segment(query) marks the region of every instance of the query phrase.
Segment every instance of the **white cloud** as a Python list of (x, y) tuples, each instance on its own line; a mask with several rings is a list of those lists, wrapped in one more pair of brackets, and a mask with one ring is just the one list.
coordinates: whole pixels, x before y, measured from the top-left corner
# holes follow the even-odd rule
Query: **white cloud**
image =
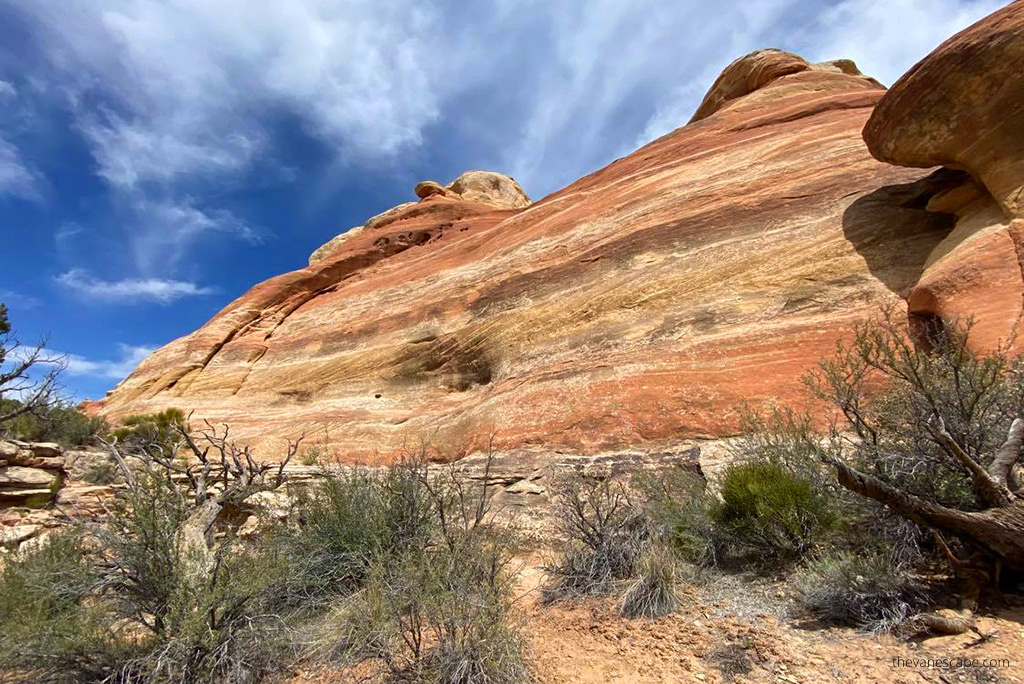
[[(58, 6), (33, 0), (16, 2), (24, 14), (35, 19), (53, 64), (63, 73), (78, 103), (79, 125), (92, 145), (102, 177), (122, 188), (194, 174), (219, 174), (244, 168), (267, 144), (266, 121), (283, 112), (297, 117), (311, 133), (344, 151), (389, 154), (420, 141), (422, 127), (438, 114), (427, 55), (442, 40), (444, 28), (437, 24), (437, 13), (421, 4), (380, 3), (375, 0), (301, 0), (285, 3), (254, 3), (247, 0), (182, 0), (172, 3), (152, 0), (71, 0)], [(106, 108), (87, 107), (84, 94), (106, 98)]]
[(120, 355), (116, 360), (93, 360), (74, 354), (63, 355), (66, 363), (65, 373), (74, 376), (86, 376), (105, 379), (122, 380), (128, 375), (146, 358), (155, 351), (157, 347), (118, 344)]
[[(255, 164), (275, 157), (279, 123), (299, 126), (347, 160), (397, 159), (423, 143), (439, 120), (493, 146), (484, 160), (466, 159), (467, 166), (488, 163), (516, 176), (534, 196), (546, 193), (685, 123), (720, 70), (735, 57), (764, 46), (799, 51), (811, 60), (853, 58), (866, 72), (889, 83), (946, 37), (999, 6), (1001, 0), (844, 0), (824, 4), (791, 0), (671, 2), (664, 0), (495, 0), (490, 3), (390, 3), (373, 0), (293, 0), (282, 4), (243, 0), (68, 0), (62, 3), (10, 0), (36, 26), (44, 51), (73, 103), (77, 124), (96, 158), (99, 174), (115, 189), (157, 197), (179, 204), (199, 186), (238, 179)], [(198, 198), (190, 203), (204, 210), (208, 203)]]
[(211, 288), (201, 287), (191, 282), (156, 278), (138, 279), (126, 279), (115, 281), (106, 281), (93, 278), (80, 269), (73, 269), (60, 275), (56, 279), (58, 283), (80, 297), (104, 303), (125, 303), (152, 302), (167, 304), (185, 297), (208, 295), (216, 292)]
[(820, 38), (808, 40), (807, 57), (814, 60), (833, 59), (839, 57), (853, 59), (863, 71), (890, 85), (918, 61), (949, 37), (1006, 4), (1004, 0), (843, 0), (820, 15), (813, 29)]
[(9, 82), (4, 80), (0, 80), (0, 99), (12, 99), (17, 97), (17, 89)]
[(23, 309), (30, 309), (38, 307), (42, 302), (38, 297), (6, 289), (0, 289), (0, 303)]
[(197, 240), (211, 233), (218, 233), (231, 236), (252, 244), (258, 244), (262, 238), (261, 231), (245, 222), (229, 211), (221, 209), (204, 210), (197, 207), (192, 197), (183, 197), (176, 200), (152, 200), (138, 193), (134, 193), (124, 204), (125, 219), (131, 226), (129, 240), (134, 254), (136, 267), (144, 274), (173, 272), (178, 263)]
[(40, 189), (43, 182), (41, 176), (25, 162), (19, 150), (16, 146), (0, 137), (0, 196), (7, 195), (28, 200), (37, 201), (41, 198)]

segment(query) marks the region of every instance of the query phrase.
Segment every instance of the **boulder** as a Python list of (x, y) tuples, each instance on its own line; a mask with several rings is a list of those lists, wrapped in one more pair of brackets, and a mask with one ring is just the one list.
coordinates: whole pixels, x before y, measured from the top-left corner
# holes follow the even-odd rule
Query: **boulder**
[(112, 456), (105, 451), (90, 449), (68, 451), (64, 456), (65, 470), (67, 477), (71, 480), (103, 485), (123, 481), (123, 477)]
[(853, 60), (842, 59), (813, 64), (798, 55), (780, 49), (770, 48), (755, 51), (739, 58), (727, 66), (708, 91), (691, 119), (691, 123), (703, 120), (732, 103), (787, 76), (807, 71), (840, 74), (856, 77), (864, 81), (864, 85), (873, 88), (883, 88), (876, 80), (862, 74)]
[(447, 186), (447, 190), (457, 195), (464, 200), (482, 203), (505, 209), (520, 209), (530, 206), (531, 201), (522, 188), (514, 179), (503, 174), (487, 171), (472, 170), (462, 174)]
[(14, 465), (32, 468), (39, 468), (61, 471), (64, 467), (64, 456), (60, 446), (53, 443), (29, 443), (12, 440), (0, 441), (0, 464)]
[(897, 81), (880, 101), (865, 126), (864, 138), (871, 153), (878, 159), (896, 165), (925, 168), (939, 165), (967, 171), (991, 193), (1008, 218), (1024, 216), (1024, 60), (1024, 0), (1017, 0), (945, 41)]
[(26, 525), (0, 526), (0, 546), (10, 548), (16, 548), (22, 543), (36, 536), (44, 529), (42, 525), (29, 524)]
[(418, 183), (413, 190), (417, 197), (424, 199), (437, 195), (443, 196), (447, 194), (447, 190), (437, 182), (429, 180)]
[(16, 466), (0, 467), (0, 488), (11, 489), (40, 488), (48, 488), (57, 482), (59, 474), (53, 471), (30, 467)]

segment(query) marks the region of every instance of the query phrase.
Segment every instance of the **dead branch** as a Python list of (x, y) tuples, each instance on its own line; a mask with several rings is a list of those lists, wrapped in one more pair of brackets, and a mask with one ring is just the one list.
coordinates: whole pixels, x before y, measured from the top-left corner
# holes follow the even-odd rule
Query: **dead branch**
[(947, 430), (941, 417), (933, 415), (929, 423), (943, 447), (961, 463), (971, 476), (975, 491), (981, 500), (989, 507), (998, 507), (1005, 506), (1015, 501), (1017, 497), (1003, 484), (992, 476), (960, 446)]
[(1015, 478), (1014, 467), (1019, 460), (1022, 444), (1024, 440), (1024, 419), (1017, 418), (1011, 424), (1005, 441), (997, 451), (989, 468), (989, 473), (994, 481), (1013, 491), (1020, 490), (1020, 485)]

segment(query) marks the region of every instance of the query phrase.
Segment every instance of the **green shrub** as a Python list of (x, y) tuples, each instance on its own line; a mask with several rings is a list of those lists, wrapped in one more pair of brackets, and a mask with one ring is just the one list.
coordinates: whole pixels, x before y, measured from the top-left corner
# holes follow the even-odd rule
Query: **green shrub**
[(718, 535), (712, 513), (718, 501), (708, 490), (707, 483), (699, 474), (680, 467), (656, 473), (644, 473), (635, 478), (634, 485), (642, 498), (656, 535), (672, 548), (679, 557), (686, 561), (702, 567), (716, 566), (718, 557)]
[(629, 583), (620, 600), (618, 607), (620, 615), (631, 618), (644, 617), (648, 618), (657, 617), (674, 612), (680, 604), (677, 588), (676, 560), (669, 549), (652, 547), (640, 561), (635, 578)]
[(193, 576), (180, 572), (174, 576), (159, 630), (146, 638), (135, 656), (121, 666), (122, 681), (154, 683), (201, 682), (224, 684), (254, 684), (288, 671), (292, 650), (287, 616), (275, 611), (269, 600), (288, 567), (285, 561), (270, 550), (229, 545), (219, 548), (215, 566), (207, 576)]
[[(378, 666), (383, 677), (399, 681), (457, 683), (529, 681), (530, 672), (526, 663), (526, 644), (516, 625), (511, 596), (515, 577), (511, 566), (516, 549), (514, 532), (487, 522), (486, 484), (472, 490), (454, 470), (428, 475), (422, 468), (400, 469), (396, 479), (390, 485), (405, 509), (395, 516), (396, 506), (386, 507), (388, 523), (383, 526), (392, 541), (403, 542), (377, 546), (360, 589), (345, 600), (324, 636), (330, 650), (341, 654), (349, 664), (371, 661)], [(431, 524), (408, 525), (423, 503)], [(396, 477), (394, 469), (383, 481)]]
[[(24, 413), (6, 422), (3, 427), (5, 433), (12, 438), (30, 442), (55, 442), (66, 448), (88, 446), (94, 443), (97, 437), (103, 437), (109, 430), (104, 418), (87, 416), (72, 406), (61, 403), (53, 406), (39, 409), (32, 413)], [(8, 412), (17, 406), (18, 402), (14, 400), (0, 400), (0, 414)]]
[(41, 544), (29, 544), (5, 560), (0, 575), (0, 675), (32, 674), (33, 681), (58, 682), (99, 682), (114, 670), (118, 645), (106, 637), (110, 616), (89, 606), (84, 599), (96, 590), (99, 578), (93, 567), (88, 563), (79, 537), (72, 529), (55, 532)]
[(51, 539), (37, 550), (21, 552), (5, 564), (0, 579), (0, 670), (29, 674), (34, 682), (75, 682), (252, 684), (280, 671), (288, 662), (280, 653), (287, 648), (287, 615), (275, 611), (271, 601), (290, 567), (275, 548), (247, 545), (229, 536), (218, 543), (210, 569), (197, 574), (179, 553), (177, 537), (190, 512), (187, 497), (164, 473), (139, 471), (136, 485), (122, 490), (111, 504), (108, 520), (86, 527), (76, 527)]
[(788, 470), (780, 464), (766, 461), (753, 461), (730, 465), (720, 479), (721, 502), (712, 510), (713, 518), (721, 533), (731, 541), (746, 548), (764, 558), (796, 558), (808, 552), (835, 523), (835, 515), (826, 497), (814, 488), (811, 482)]
[(300, 498), (296, 506), (300, 523), (298, 529), (283, 530), (282, 541), (295, 567), (288, 585), (293, 600), (333, 593), (349, 593), (362, 583), (375, 559), (394, 556), (407, 547), (424, 543), (435, 523), (426, 485), (424, 465), (404, 461), (382, 471), (357, 468), (337, 473), (326, 473), (312, 489)]
[(635, 577), (641, 559), (648, 547), (652, 536), (651, 522), (623, 484), (606, 479), (589, 478), (580, 474), (570, 474), (559, 479), (553, 486), (554, 523), (559, 536), (558, 556), (544, 567), (549, 579), (541, 590), (544, 600), (551, 601), (611, 593), (620, 586), (621, 581)]
[(172, 456), (181, 437), (178, 427), (186, 424), (187, 418), (180, 409), (170, 408), (157, 413), (149, 414), (135, 414), (125, 417), (119, 426), (113, 430), (113, 435), (124, 449), (158, 448), (164, 456)]
[(839, 624), (875, 632), (890, 631), (917, 613), (926, 604), (926, 596), (918, 579), (911, 574), (910, 569), (889, 554), (877, 552), (873, 553), (841, 552), (812, 560), (798, 577), (799, 598), (805, 608), (820, 618)]

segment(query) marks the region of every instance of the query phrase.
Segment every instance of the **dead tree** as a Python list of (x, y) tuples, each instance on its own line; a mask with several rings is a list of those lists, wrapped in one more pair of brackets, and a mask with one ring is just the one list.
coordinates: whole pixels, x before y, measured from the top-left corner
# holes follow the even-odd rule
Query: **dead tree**
[[(59, 404), (59, 394), (58, 377), (67, 365), (67, 357), (47, 354), (45, 339), (33, 347), (22, 346), (14, 336), (8, 320), (6, 307), (0, 302), (0, 426), (25, 414), (42, 415)], [(5, 395), (14, 398), (14, 402), (4, 402)], [(39, 372), (43, 368), (47, 368), (46, 372)]]
[(229, 439), (229, 428), (225, 425), (220, 430), (205, 420), (203, 429), (193, 430), (186, 424), (175, 424), (179, 442), (168, 449), (167, 445), (152, 443), (134, 444), (124, 451), (115, 440), (102, 442), (122, 473), (129, 488), (138, 489), (137, 474), (125, 456), (140, 461), (143, 468), (161, 470), (169, 480), (181, 484), (180, 495), (187, 499), (188, 516), (177, 531), (177, 553), (185, 568), (196, 577), (204, 577), (215, 566), (216, 558), (213, 548), (215, 522), (222, 509), (229, 504), (239, 505), (254, 494), (279, 488), (286, 480), (285, 469), (298, 451), (303, 437), (288, 442), (285, 458), (277, 463), (257, 461), (250, 446), (241, 447)]
[[(1024, 491), (1016, 471), (1024, 438), (1024, 418), (1014, 420), (1002, 445), (997, 451), (987, 469), (971, 458), (949, 433), (940, 418), (934, 418), (935, 432), (943, 446), (961, 463), (969, 474), (976, 496), (988, 506), (981, 511), (966, 511), (950, 508), (911, 494), (874, 476), (863, 472), (838, 459), (829, 460), (837, 468), (838, 480), (846, 489), (879, 502), (901, 515), (927, 528), (966, 539), (992, 561), (993, 573), (989, 578), (997, 584), (1002, 566), (1024, 571)], [(968, 562), (956, 558), (942, 540), (941, 544), (954, 564)]]
[[(811, 442), (823, 461), (836, 468), (839, 483), (848, 490), (878, 502), (936, 534), (939, 547), (962, 575), (982, 575), (996, 585), (1003, 567), (1024, 571), (1024, 490), (1019, 470), (1024, 436), (1024, 358), (1000, 350), (982, 355), (971, 350), (969, 340), (972, 322), (950, 322), (927, 330), (926, 340), (914, 335), (895, 310), (884, 310), (880, 322), (857, 325), (852, 341), (838, 343), (835, 357), (820, 362), (819, 368), (804, 379), (814, 396), (838, 408), (837, 420), (827, 449), (819, 439)], [(945, 538), (958, 538), (975, 554), (961, 560), (950, 549)]]

